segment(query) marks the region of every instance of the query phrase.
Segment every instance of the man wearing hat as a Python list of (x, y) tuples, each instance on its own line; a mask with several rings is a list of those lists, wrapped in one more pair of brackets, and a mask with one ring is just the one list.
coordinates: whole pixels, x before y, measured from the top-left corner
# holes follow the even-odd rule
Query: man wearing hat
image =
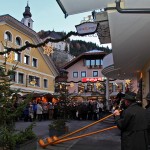
[(122, 111), (121, 116), (119, 110), (115, 110), (114, 112), (115, 118), (116, 123), (118, 127), (121, 131), (121, 150), (147, 150), (148, 146), (147, 128), (146, 111), (140, 106), (136, 103), (136, 94), (132, 92), (127, 92), (129, 93), (126, 93), (124, 98), (123, 98), (125, 103), (126, 109)]
[(149, 92), (146, 97), (147, 103), (146, 108), (145, 106), (146, 110), (146, 115), (148, 123), (148, 143), (149, 147), (148, 145), (149, 149), (150, 150), (150, 92)]

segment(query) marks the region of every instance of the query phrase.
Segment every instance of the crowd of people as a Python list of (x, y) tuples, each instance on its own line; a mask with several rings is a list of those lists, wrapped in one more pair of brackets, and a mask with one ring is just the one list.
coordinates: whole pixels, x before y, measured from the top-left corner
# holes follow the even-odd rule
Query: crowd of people
[[(26, 122), (31, 121), (40, 121), (56, 119), (61, 118), (69, 119), (82, 120), (97, 120), (103, 117), (103, 116), (105, 112), (105, 106), (103, 102), (101, 102), (94, 100), (94, 101), (92, 100), (81, 102), (64, 103), (60, 102), (55, 103), (49, 102), (45, 102), (33, 100), (33, 101), (28, 103), (24, 109), (19, 119), (21, 119), (25, 121)], [(18, 105), (16, 101), (15, 106), (16, 108), (19, 104)]]

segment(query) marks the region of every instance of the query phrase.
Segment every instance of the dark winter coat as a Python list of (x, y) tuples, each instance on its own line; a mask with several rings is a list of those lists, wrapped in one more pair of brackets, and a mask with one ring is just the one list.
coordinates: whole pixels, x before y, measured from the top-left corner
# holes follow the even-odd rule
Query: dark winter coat
[(140, 105), (139, 107), (136, 103), (132, 103), (126, 110), (124, 110), (121, 116), (116, 116), (116, 122), (118, 127), (121, 131), (121, 150), (147, 150), (148, 145), (147, 128), (146, 112)]
[(150, 104), (149, 104), (145, 107), (146, 109), (146, 115), (148, 123), (148, 142), (150, 146)]

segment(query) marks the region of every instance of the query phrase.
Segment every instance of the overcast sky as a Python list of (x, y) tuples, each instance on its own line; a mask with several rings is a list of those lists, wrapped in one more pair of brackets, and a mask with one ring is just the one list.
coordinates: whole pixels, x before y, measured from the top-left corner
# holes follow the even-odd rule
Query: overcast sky
[[(49, 30), (60, 31), (64, 31), (67, 33), (71, 31), (76, 31), (75, 25), (76, 25), (80, 24), (81, 20), (89, 15), (91, 15), (91, 12), (84, 13), (80, 14), (72, 15), (65, 18), (63, 13), (56, 1), (57, 0), (28, 0), (29, 6), (30, 6), (30, 10), (32, 14), (32, 18), (34, 22), (33, 26), (33, 30), (34, 30), (37, 32), (41, 30), (45, 30), (45, 31)], [(27, 0), (0, 0), (0, 15), (8, 14), (20, 21), (23, 17), (23, 13), (27, 4)], [(92, 36), (80, 37), (75, 37), (71, 36), (71, 39), (77, 39), (86, 41), (90, 41), (100, 46), (100, 43), (97, 36), (94, 36), (90, 35)]]

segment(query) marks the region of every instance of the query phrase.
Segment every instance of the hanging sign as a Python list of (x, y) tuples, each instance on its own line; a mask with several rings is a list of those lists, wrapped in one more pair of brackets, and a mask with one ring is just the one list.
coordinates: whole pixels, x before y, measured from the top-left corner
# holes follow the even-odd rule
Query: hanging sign
[(85, 22), (81, 24), (75, 26), (78, 33), (78, 34), (82, 35), (83, 34), (87, 35), (85, 34), (89, 35), (87, 34), (92, 34), (93, 33), (94, 34), (96, 32), (97, 28), (97, 23), (89, 22)]

